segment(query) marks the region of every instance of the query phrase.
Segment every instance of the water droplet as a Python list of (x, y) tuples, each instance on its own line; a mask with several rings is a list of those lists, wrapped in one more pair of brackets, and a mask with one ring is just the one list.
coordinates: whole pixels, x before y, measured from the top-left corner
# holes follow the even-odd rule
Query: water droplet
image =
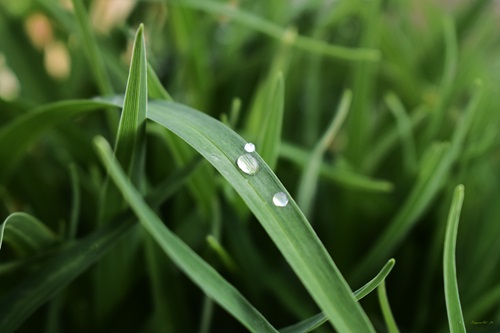
[(259, 166), (258, 162), (252, 155), (248, 154), (245, 154), (240, 156), (237, 160), (237, 164), (240, 170), (245, 173), (250, 175), (254, 175), (258, 172), (260, 167)]
[(273, 204), (278, 207), (285, 207), (288, 203), (289, 200), (287, 194), (283, 192), (277, 192), (273, 197)]
[(249, 153), (251, 153), (255, 151), (255, 145), (252, 143), (246, 143), (244, 147), (244, 150)]

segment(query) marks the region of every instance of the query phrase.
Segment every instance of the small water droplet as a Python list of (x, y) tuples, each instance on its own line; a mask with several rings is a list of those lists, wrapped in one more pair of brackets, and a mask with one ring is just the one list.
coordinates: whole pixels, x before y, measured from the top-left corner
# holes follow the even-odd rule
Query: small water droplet
[(254, 175), (258, 172), (260, 167), (259, 166), (258, 162), (252, 155), (248, 154), (245, 154), (240, 156), (237, 160), (237, 164), (240, 170), (245, 173), (250, 175)]
[(254, 144), (249, 142), (245, 144), (244, 149), (246, 152), (251, 153), (255, 151), (255, 146)]
[(287, 194), (283, 192), (277, 192), (273, 197), (273, 204), (278, 207), (283, 207), (287, 206), (289, 200)]

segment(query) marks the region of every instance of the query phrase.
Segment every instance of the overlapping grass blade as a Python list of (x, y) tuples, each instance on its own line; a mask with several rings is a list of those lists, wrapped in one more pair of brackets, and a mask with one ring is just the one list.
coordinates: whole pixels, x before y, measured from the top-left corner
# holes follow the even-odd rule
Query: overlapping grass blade
[(449, 213), (444, 244), (443, 261), (444, 283), (445, 298), (450, 332), (454, 333), (461, 332), (466, 332), (461, 306), (458, 287), (457, 278), (455, 254), (456, 250), (456, 243), (460, 214), (464, 197), (464, 185), (458, 185), (455, 189)]
[(460, 121), (454, 131), (451, 142), (448, 148), (442, 144), (434, 145), (430, 147), (428, 155), (422, 161), (418, 177), (408, 197), (401, 208), (389, 224), (368, 254), (358, 267), (358, 274), (360, 270), (367, 271), (373, 270), (375, 265), (383, 260), (397, 246), (410, 230), (433, 200), (436, 195), (441, 188), (448, 176), (452, 166), (459, 156), (462, 148), (469, 128), (472, 122), (480, 101), (482, 93), (481, 84), (476, 84), (473, 94)]
[(377, 290), (382, 311), (384, 319), (386, 323), (388, 330), (389, 333), (399, 333), (399, 330), (396, 323), (391, 310), (386, 292), (385, 281), (382, 281), (378, 287)]
[[(59, 250), (45, 263), (44, 267), (24, 280), (0, 300), (0, 332), (5, 333), (12, 332), (28, 318), (35, 310), (48, 301), (92, 265), (97, 262), (106, 254), (108, 250), (114, 247), (118, 241), (124, 238), (135, 225), (135, 219), (130, 219), (129, 212), (124, 212), (117, 217), (114, 222), (108, 224), (85, 238)], [(187, 167), (174, 172), (170, 178), (156, 186), (146, 197), (146, 201), (156, 208), (172, 196), (181, 185), (185, 183), (196, 166), (200, 162), (195, 161)], [(20, 261), (0, 266), (0, 274), (5, 273), (23, 266), (26, 262)]]
[[(98, 88), (101, 94), (105, 96), (109, 96), (113, 94), (113, 88), (107, 71), (104, 64), (104, 61), (100, 53), (97, 41), (92, 31), (90, 20), (83, 4), (82, 0), (72, 0), (75, 14), (83, 43), (83, 47), (86, 53), (88, 60), (88, 64), (93, 75)], [(118, 123), (118, 114), (113, 110), (107, 110), (106, 113), (107, 124), (112, 133), (116, 133), (116, 127)]]
[(103, 228), (98, 230), (86, 238), (75, 243), (70, 247), (62, 249), (48, 261), (42, 269), (28, 276), (19, 284), (11, 289), (0, 301), (0, 332), (5, 333), (10, 333), (17, 329), (34, 311), (53, 297), (78, 276), (96, 262), (134, 225), (132, 220), (125, 222), (121, 220), (116, 223), (112, 223)]
[[(205, 11), (213, 14), (227, 16), (240, 23), (276, 39), (280, 40), (286, 32), (285, 29), (260, 17), (230, 5), (226, 5), (209, 0), (177, 0), (171, 2), (172, 4), (185, 6)], [(380, 57), (379, 50), (358, 48), (358, 49), (329, 44), (326, 42), (303, 36), (297, 36), (293, 41), (292, 45), (305, 51), (336, 58), (356, 61), (362, 60), (377, 61)]]
[[(319, 172), (322, 177), (343, 186), (357, 190), (367, 191), (390, 192), (393, 188), (393, 184), (386, 180), (375, 179), (355, 172), (345, 168), (342, 168), (322, 162), (320, 166)], [(286, 142), (282, 142), (280, 145), (280, 157), (294, 163), (301, 167), (305, 167), (310, 159), (310, 152)]]
[(260, 119), (258, 131), (259, 135), (256, 143), (262, 157), (273, 170), (276, 166), (279, 153), (279, 147), (281, 140), (281, 134), (284, 106), (284, 81), (282, 73), (280, 71), (275, 78), (273, 78), (269, 91), (266, 92), (266, 99), (262, 106), (262, 119)]
[(2, 248), (2, 244), (4, 241), (12, 247), (18, 255), (23, 256), (33, 255), (58, 243), (58, 238), (52, 231), (36, 218), (26, 213), (21, 212), (17, 212), (8, 216), (0, 226), (0, 249)]
[(417, 156), (415, 142), (412, 131), (412, 126), (410, 118), (408, 116), (402, 103), (399, 99), (395, 94), (391, 92), (385, 96), (385, 101), (389, 108), (392, 113), (396, 119), (398, 131), (401, 138), (403, 148), (402, 150), (405, 168), (411, 173), (416, 169), (417, 165)]
[(100, 110), (114, 105), (110, 103), (102, 101), (84, 100), (67, 100), (67, 101), (48, 104), (33, 110), (17, 118), (0, 129), (0, 161), (0, 181), (2, 181), (7, 177), (9, 173), (26, 153), (26, 150), (32, 145), (49, 129), (64, 121), (85, 113), (92, 111)]
[[(298, 207), (274, 174), (258, 154), (252, 154), (259, 166), (259, 171), (253, 176), (247, 175), (238, 169), (236, 162), (239, 156), (245, 153), (244, 146), (246, 142), (229, 128), (209, 116), (179, 104), (159, 101), (150, 102), (148, 117), (171, 130), (200, 152), (230, 183), (234, 187), (263, 226), (271, 238), (308, 290), (313, 298), (325, 313), (335, 328), (347, 332), (373, 332), (373, 327), (351, 292), (349, 287), (319, 239)], [(272, 204), (273, 196), (278, 192), (284, 192), (289, 200), (287, 207), (277, 207)]]
[(95, 142), (102, 160), (114, 181), (122, 192), (125, 198), (135, 212), (144, 228), (155, 240), (169, 257), (209, 296), (217, 302), (237, 319), (246, 327), (253, 332), (277, 332), (258, 311), (231, 285), (210, 266), (164, 225), (163, 223), (146, 204), (138, 192), (134, 189), (113, 157), (108, 144), (103, 138), (97, 138)]
[[(370, 293), (382, 283), (386, 278), (391, 271), (395, 264), (395, 259), (390, 259), (383, 267), (377, 275), (371, 280), (362, 287), (355, 291), (354, 294), (357, 300), (361, 299)], [(312, 331), (326, 322), (327, 318), (324, 313), (319, 313), (298, 323), (287, 327), (282, 329), (280, 329), (280, 333), (306, 333)]]
[[(98, 44), (96, 39), (92, 32), (92, 29), (88, 15), (83, 4), (82, 0), (72, 0), (75, 11), (74, 10), (84, 45), (85, 53), (86, 51), (89, 65), (101, 93), (108, 96), (113, 94), (113, 89), (107, 72), (105, 68), (103, 60), (100, 54)], [(115, 121), (119, 120), (116, 117)]]
[[(144, 37), (144, 27), (142, 23), (137, 30), (134, 42), (125, 95), (115, 143), (114, 152), (117, 158), (127, 171), (127, 173), (134, 183), (143, 188), (144, 176), (146, 121), (147, 95), (147, 70), (146, 51)], [(94, 307), (100, 321), (107, 316), (126, 293), (134, 281), (133, 276), (133, 269), (129, 264), (138, 253), (138, 234), (131, 234), (128, 238), (120, 242), (96, 267), (94, 271), (95, 281), (95, 288)], [(121, 193), (112, 183), (107, 182), (102, 190), (98, 220), (100, 225), (107, 223), (113, 219), (124, 207), (124, 202)], [(131, 278), (117, 280), (115, 276), (128, 276)]]
[[(191, 177), (188, 184), (191, 194), (200, 205), (203, 214), (208, 218), (212, 212), (212, 199), (215, 189), (215, 185), (213, 181), (213, 170), (207, 165), (202, 164)], [(175, 163), (180, 167), (186, 166), (195, 156), (194, 151), (186, 143), (167, 131), (157, 132), (166, 142), (173, 155)], [(169, 101), (173, 101), (171, 96), (161, 84), (151, 66), (148, 66), (148, 95), (153, 99)], [(154, 79), (149, 79), (151, 73)]]
[(321, 165), (323, 161), (323, 155), (331, 144), (347, 116), (352, 98), (352, 91), (346, 90), (343, 94), (337, 110), (329, 126), (323, 136), (314, 148), (310, 156), (309, 161), (303, 171), (299, 184), (297, 198), (297, 202), (306, 216), (310, 216), (316, 190)]

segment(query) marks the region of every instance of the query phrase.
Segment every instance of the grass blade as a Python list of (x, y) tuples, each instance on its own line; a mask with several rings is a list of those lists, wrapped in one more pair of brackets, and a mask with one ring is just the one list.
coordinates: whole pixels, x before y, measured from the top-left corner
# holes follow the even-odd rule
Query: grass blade
[(388, 299), (385, 286), (385, 281), (382, 281), (378, 287), (377, 290), (382, 311), (388, 330), (389, 333), (399, 333), (399, 330), (396, 323), (391, 310)]
[[(83, 46), (87, 55), (89, 67), (93, 75), (100, 93), (105, 96), (113, 95), (113, 89), (110, 78), (106, 70), (103, 58), (101, 56), (96, 38), (92, 32), (92, 28), (90, 24), (90, 20), (83, 3), (82, 0), (72, 0), (73, 6), (83, 43)], [(116, 127), (118, 123), (118, 116), (114, 110), (107, 110), (106, 115), (107, 124), (112, 133), (116, 133)]]
[[(355, 291), (354, 294), (357, 300), (359, 300), (363, 298), (370, 293), (380, 285), (386, 278), (391, 271), (395, 264), (395, 259), (390, 259), (383, 267), (377, 275), (371, 280), (362, 287)], [(324, 313), (319, 313), (300, 322), (282, 329), (280, 329), (280, 333), (304, 333), (309, 332), (315, 329), (325, 323), (327, 319)]]
[(329, 126), (321, 139), (314, 148), (310, 156), (309, 161), (303, 171), (301, 179), (299, 183), (297, 201), (305, 215), (310, 217), (312, 205), (316, 190), (318, 177), (324, 154), (334, 139), (347, 116), (352, 98), (352, 91), (346, 90), (343, 94), (337, 111), (334, 116)]
[[(229, 17), (237, 22), (276, 39), (281, 40), (286, 33), (286, 29), (279, 26), (260, 17), (230, 5), (221, 4), (210, 0), (183, 0), (170, 2), (173, 4), (180, 5), (201, 10), (213, 14)], [(341, 59), (356, 61), (363, 60), (376, 61), (380, 58), (380, 54), (378, 50), (370, 49), (356, 49), (336, 45), (332, 45), (322, 41), (303, 36), (296, 36), (292, 43), (296, 48), (309, 52)]]
[[(100, 54), (96, 39), (92, 32), (92, 29), (88, 15), (83, 4), (82, 0), (72, 0), (75, 11), (76, 19), (77, 19), (85, 50), (87, 54), (90, 69), (95, 77), (96, 83), (102, 95), (106, 95), (108, 96), (113, 94), (113, 89), (107, 72), (104, 65), (104, 62)], [(118, 121), (117, 117), (114, 121)]]
[(412, 126), (410, 118), (408, 116), (402, 103), (399, 99), (395, 94), (391, 92), (385, 96), (385, 101), (390, 110), (396, 119), (397, 124), (397, 128), (403, 145), (402, 149), (404, 161), (407, 170), (413, 173), (417, 166), (417, 156), (415, 142), (412, 131)]
[(0, 226), (0, 250), (4, 241), (11, 246), (20, 256), (26, 256), (35, 254), (57, 243), (58, 239), (56, 235), (40, 221), (34, 217), (28, 214), (20, 212), (16, 212), (8, 216)]
[(113, 157), (108, 144), (103, 138), (96, 138), (95, 143), (102, 160), (116, 184), (122, 192), (125, 198), (140, 219), (141, 224), (155, 240), (169, 257), (208, 295), (216, 301), (252, 332), (277, 332), (258, 311), (231, 285), (181, 240), (171, 232), (146, 204), (138, 192), (134, 189)]
[(448, 316), (448, 320), (450, 332), (454, 333), (461, 332), (466, 332), (460, 301), (457, 279), (455, 254), (456, 250), (456, 243), (460, 214), (464, 197), (464, 185), (458, 185), (455, 189), (449, 213), (444, 244), (443, 261), (445, 299)]
[[(376, 179), (368, 177), (345, 168), (341, 168), (322, 162), (319, 171), (321, 176), (333, 182), (348, 188), (351, 188), (355, 190), (365, 191), (388, 192), (392, 191), (393, 185), (390, 181)], [(280, 146), (280, 157), (300, 166), (305, 168), (310, 158), (310, 153), (304, 149), (295, 146), (286, 142), (282, 142)]]
[(397, 246), (410, 230), (431, 203), (446, 180), (453, 164), (457, 159), (463, 146), (467, 133), (480, 102), (482, 93), (481, 84), (476, 85), (472, 96), (461, 120), (455, 129), (450, 145), (436, 144), (430, 147), (427, 157), (422, 160), (419, 174), (415, 183), (408, 197), (401, 208), (389, 224), (368, 254), (358, 267), (358, 273), (361, 274), (360, 270), (367, 271), (373, 270), (377, 262), (381, 262)]
[(17, 118), (7, 125), (0, 129), (0, 161), (0, 182), (3, 181), (26, 153), (27, 149), (33, 145), (48, 129), (55, 127), (59, 123), (90, 111), (94, 111), (115, 105), (103, 101), (81, 100), (68, 100), (63, 102), (58, 102), (46, 105), (35, 109)]
[(116, 223), (112, 223), (69, 247), (62, 250), (56, 255), (40, 270), (30, 275), (1, 299), (0, 304), (0, 332), (5, 333), (11, 333), (18, 327), (38, 308), (49, 300), (98, 260), (124, 235), (130, 230), (133, 225), (132, 221), (125, 222), (121, 220)]
[[(148, 118), (168, 128), (187, 142), (197, 150), (227, 179), (244, 200), (308, 290), (313, 298), (328, 317), (334, 327), (341, 331), (350, 332), (373, 332), (373, 328), (366, 315), (356, 300), (346, 282), (303, 214), (272, 171), (256, 153), (252, 155), (259, 166), (259, 172), (252, 176), (246, 175), (236, 167), (236, 160), (245, 152), (243, 148), (246, 142), (233, 131), (218, 121), (202, 113), (179, 104), (156, 101), (150, 103)], [(273, 195), (282, 191), (289, 199), (287, 207), (277, 207), (272, 203)]]
[(279, 151), (279, 147), (281, 140), (281, 134), (284, 106), (284, 82), (282, 73), (278, 73), (275, 79), (274, 78), (270, 88), (266, 95), (266, 100), (263, 106), (263, 110), (266, 110), (260, 125), (258, 132), (260, 134), (257, 141), (257, 147), (260, 148), (261, 156), (273, 170), (277, 163)]
[(141, 24), (136, 34), (131, 62), (125, 95), (122, 114), (119, 125), (117, 137), (115, 145), (115, 153), (119, 161), (128, 171), (129, 175), (135, 174), (137, 178), (141, 164), (141, 147), (144, 142), (146, 113), (147, 105), (147, 69), (146, 52), (144, 38), (144, 26)]

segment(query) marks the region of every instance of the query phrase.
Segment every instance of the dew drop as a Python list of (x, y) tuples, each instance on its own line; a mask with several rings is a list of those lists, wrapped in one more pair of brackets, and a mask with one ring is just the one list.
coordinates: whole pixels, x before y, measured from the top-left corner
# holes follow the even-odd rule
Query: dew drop
[(289, 200), (287, 194), (283, 192), (277, 192), (273, 197), (273, 204), (278, 207), (283, 207), (287, 206)]
[(259, 166), (258, 162), (252, 155), (248, 154), (245, 154), (240, 156), (237, 160), (237, 165), (241, 171), (247, 174), (252, 175), (256, 174), (259, 170)]
[(244, 150), (249, 153), (251, 153), (255, 151), (255, 145), (252, 143), (246, 143), (244, 147)]

